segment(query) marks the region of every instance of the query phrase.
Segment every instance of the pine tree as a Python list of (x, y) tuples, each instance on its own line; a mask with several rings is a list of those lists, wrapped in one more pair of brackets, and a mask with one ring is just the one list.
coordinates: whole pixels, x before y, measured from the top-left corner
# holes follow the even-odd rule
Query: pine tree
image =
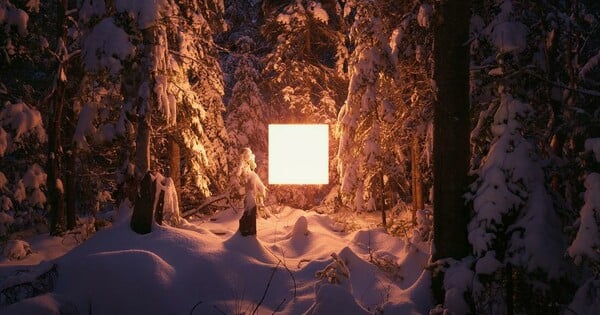
[(339, 141), (337, 156), (340, 179), (340, 193), (343, 203), (350, 204), (355, 211), (374, 210), (377, 196), (375, 192), (383, 172), (381, 126), (383, 119), (384, 109), (379, 108), (382, 104), (378, 88), (381, 76), (385, 73), (390, 66), (386, 46), (387, 42), (386, 31), (383, 24), (381, 7), (377, 6), (374, 2), (367, 1), (357, 3), (355, 8), (346, 7), (347, 12), (355, 10), (353, 23), (350, 29), (350, 35), (354, 49), (351, 54), (349, 65), (349, 75), (350, 79), (347, 98), (338, 115), (336, 130)]
[[(121, 165), (119, 184), (123, 193), (131, 200), (135, 198), (136, 184), (148, 170), (169, 174), (174, 180), (176, 187), (180, 187), (182, 197), (191, 204), (224, 188), (228, 175), (225, 148), (228, 138), (222, 117), (224, 109), (222, 101), (223, 83), (215, 46), (212, 39), (213, 33), (219, 29), (223, 7), (219, 2), (206, 2), (188, 1), (180, 2), (132, 3), (118, 2), (112, 7), (97, 6), (91, 2), (85, 1), (81, 5), (84, 21), (93, 25), (85, 32), (83, 50), (86, 69), (92, 73), (90, 86), (103, 90), (105, 97), (90, 105), (86, 115), (80, 117), (80, 132), (76, 133), (76, 140), (85, 146), (87, 135), (85, 131), (96, 133), (95, 121), (107, 127), (102, 134), (111, 134), (103, 140), (126, 143), (135, 150), (123, 153), (119, 158)], [(121, 105), (111, 101), (112, 95), (124, 98)], [(104, 41), (102, 35), (111, 33), (111, 41)]]
[[(347, 49), (344, 45), (344, 38), (341, 33), (340, 15), (341, 11), (340, 7), (329, 2), (307, 1), (295, 1), (288, 4), (280, 4), (267, 2), (263, 3), (265, 22), (261, 30), (263, 35), (272, 46), (271, 50), (265, 57), (262, 88), (265, 95), (270, 95), (266, 102), (273, 112), (270, 116), (270, 123), (314, 123), (329, 124), (332, 131), (338, 109), (345, 96), (343, 88), (345, 82), (342, 67)], [(283, 202), (299, 207), (307, 208), (315, 202), (296, 189), (284, 187), (273, 187), (271, 195)], [(335, 143), (330, 136), (330, 144)], [(336, 149), (333, 144), (330, 151)], [(329, 176), (335, 179), (335, 175)]]

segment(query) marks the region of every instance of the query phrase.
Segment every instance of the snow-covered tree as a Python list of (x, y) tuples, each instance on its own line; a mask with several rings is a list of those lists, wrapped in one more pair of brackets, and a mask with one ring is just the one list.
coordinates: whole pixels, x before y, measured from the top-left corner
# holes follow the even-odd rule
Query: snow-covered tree
[[(267, 103), (272, 112), (269, 123), (327, 123), (332, 131), (338, 110), (345, 96), (344, 88), (345, 82), (343, 65), (346, 59), (347, 51), (342, 33), (341, 16), (341, 8), (337, 2), (329, 1), (313, 1), (300, 0), (287, 3), (282, 3), (267, 1), (263, 3), (265, 22), (261, 29), (263, 35), (272, 46), (271, 50), (265, 57), (265, 66), (263, 72), (263, 83), (264, 95), (268, 95)], [(292, 187), (273, 187), (272, 195), (281, 201), (286, 201), (301, 208), (313, 205), (313, 201)], [(330, 137), (331, 151), (335, 150), (335, 141)]]
[[(227, 129), (231, 136), (230, 156), (235, 156), (234, 152), (240, 152), (243, 148), (250, 147), (257, 156), (259, 161), (266, 162), (267, 148), (267, 124), (269, 116), (269, 111), (259, 89), (257, 84), (260, 80), (260, 75), (258, 67), (258, 59), (251, 53), (254, 46), (254, 41), (249, 37), (244, 36), (240, 38), (235, 42), (237, 62), (233, 76), (236, 81), (232, 88), (231, 95), (228, 102), (228, 108), (226, 118)], [(264, 167), (260, 171), (266, 171)]]
[(381, 96), (384, 112), (382, 122), (383, 130), (388, 130), (382, 141), (385, 172), (388, 178), (387, 188), (391, 194), (389, 198), (392, 206), (398, 202), (412, 201), (411, 221), (416, 224), (417, 212), (424, 209), (430, 197), (428, 193), (432, 184), (433, 105), (434, 91), (432, 84), (433, 66), (433, 34), (432, 30), (433, 8), (429, 2), (413, 1), (398, 5), (397, 13), (388, 13), (385, 20), (389, 20), (391, 31), (389, 42), (390, 56), (393, 72), (381, 78)]
[[(135, 184), (151, 168), (169, 174), (180, 189), (183, 197), (191, 201), (197, 200), (223, 188), (228, 179), (225, 146), (228, 140), (222, 117), (224, 109), (222, 101), (223, 85), (219, 64), (212, 35), (221, 25), (222, 3), (218, 1), (175, 1), (146, 2), (116, 1), (112, 4), (83, 1), (81, 5), (82, 16), (91, 26), (85, 31), (83, 50), (86, 69), (95, 74), (90, 86), (106, 91), (104, 100), (108, 105), (89, 104), (86, 115), (80, 117), (81, 130), (102, 131), (108, 141), (118, 140), (134, 149), (121, 155), (120, 183), (131, 199)], [(76, 140), (85, 140), (87, 135), (82, 132)], [(99, 123), (107, 128), (100, 128), (89, 125)], [(111, 96), (122, 97), (121, 103), (116, 99)]]
[(579, 313), (593, 313), (600, 310), (600, 192), (600, 143), (600, 138), (591, 138), (586, 140), (585, 145), (585, 149), (590, 161), (588, 167), (592, 170), (585, 176), (584, 185), (586, 190), (584, 194), (584, 203), (579, 212), (579, 217), (575, 224), (579, 226), (576, 235), (567, 250), (568, 255), (573, 258), (576, 265), (582, 267), (582, 274), (584, 275), (575, 295), (569, 306), (573, 310)]
[(240, 186), (244, 186), (244, 192), (245, 196), (244, 201), (244, 211), (242, 216), (239, 221), (239, 230), (242, 236), (256, 235), (256, 219), (259, 208), (264, 208), (264, 201), (267, 189), (256, 172), (255, 173), (256, 165), (255, 157), (250, 148), (245, 148), (240, 153), (238, 163), (234, 172), (237, 183)]
[[(481, 3), (475, 7), (471, 22), (471, 97), (476, 124), (471, 134), (473, 157), (470, 165), (478, 180), (471, 186), (473, 194), (468, 197), (473, 203), (475, 214), (469, 226), (469, 240), (473, 246), (476, 258), (474, 265), (475, 271), (482, 264), (494, 266), (476, 274), (479, 285), (473, 288), (476, 307), (486, 307), (485, 312), (499, 305), (504, 311), (551, 312), (552, 307), (543, 301), (564, 301), (568, 298), (557, 283), (568, 282), (563, 259), (566, 246), (563, 225), (568, 219), (569, 208), (556, 188), (556, 170), (562, 168), (563, 163), (551, 153), (554, 140), (552, 134), (556, 124), (554, 106), (558, 105), (556, 97), (562, 84), (552, 71), (560, 65), (547, 48), (553, 45), (553, 36), (560, 30), (551, 31), (554, 17), (569, 19), (559, 8), (547, 3), (531, 2), (500, 1), (495, 3)], [(532, 293), (543, 303), (530, 303)]]
[(388, 39), (386, 30), (383, 23), (381, 8), (371, 1), (356, 2), (356, 7), (352, 7), (347, 3), (346, 13), (354, 12), (354, 19), (350, 31), (350, 38), (354, 47), (349, 62), (349, 82), (347, 98), (339, 113), (336, 128), (336, 134), (339, 139), (339, 146), (337, 154), (338, 165), (337, 169), (340, 175), (340, 193), (343, 203), (350, 204), (355, 211), (374, 210), (376, 201), (375, 188), (381, 180), (382, 175), (382, 150), (381, 125), (385, 111), (381, 102), (378, 87), (380, 78), (390, 65), (388, 50)]
[[(44, 3), (42, 8), (38, 1), (22, 2), (0, 1), (0, 164), (2, 188), (0, 190), (1, 212), (0, 234), (4, 235), (9, 232), (45, 223), (45, 208), (47, 199), (46, 172), (40, 165), (44, 165), (47, 140), (46, 119), (43, 97), (53, 78), (51, 74), (55, 61), (48, 53), (48, 41), (40, 32), (50, 19), (39, 14), (40, 9), (53, 8), (50, 4)], [(49, 37), (53, 36), (53, 30), (44, 35)]]
[[(258, 2), (251, 1), (226, 1), (225, 19), (228, 26), (226, 32), (219, 36), (221, 45), (227, 48), (222, 52), (222, 64), (225, 80), (225, 93), (226, 113), (225, 120), (227, 129), (230, 135), (230, 145), (228, 149), (229, 162), (231, 168), (236, 168), (239, 163), (239, 153), (246, 148), (251, 148), (256, 157), (257, 167), (255, 171), (262, 178), (267, 178), (267, 126), (271, 112), (259, 87), (262, 80), (262, 65), (261, 58), (265, 53), (258, 53), (269, 45), (260, 34), (259, 25), (262, 21), (260, 15), (261, 7)], [(239, 198), (243, 186), (238, 183), (236, 172), (231, 171), (232, 183), (231, 189), (232, 197)]]

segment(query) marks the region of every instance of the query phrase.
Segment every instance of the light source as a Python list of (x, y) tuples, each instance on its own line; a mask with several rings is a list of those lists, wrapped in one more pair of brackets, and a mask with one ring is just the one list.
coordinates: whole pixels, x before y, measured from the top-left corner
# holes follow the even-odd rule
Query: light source
[(329, 176), (329, 147), (328, 142), (329, 138), (328, 125), (324, 124), (270, 124), (268, 130), (268, 180), (269, 184), (328, 184)]

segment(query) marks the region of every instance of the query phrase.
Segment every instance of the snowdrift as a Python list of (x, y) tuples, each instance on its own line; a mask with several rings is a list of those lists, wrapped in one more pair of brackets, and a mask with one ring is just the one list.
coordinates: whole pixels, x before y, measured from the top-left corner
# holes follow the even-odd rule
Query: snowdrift
[(362, 230), (350, 233), (334, 232), (334, 223), (326, 216), (285, 207), (280, 213), (268, 219), (258, 219), (258, 237), (243, 237), (236, 232), (240, 214), (229, 210), (221, 212), (206, 222), (196, 223), (184, 222), (180, 228), (154, 226), (152, 234), (138, 235), (130, 230), (126, 217), (112, 227), (99, 232), (84, 243), (55, 260), (58, 273), (53, 293), (19, 302), (0, 310), (10, 314), (68, 313), (117, 314), (237, 314), (244, 313), (271, 314), (275, 312), (283, 314), (367, 314), (379, 310), (389, 313), (424, 313), (432, 306), (427, 291), (420, 288), (429, 286), (429, 278), (421, 275), (428, 258), (427, 250), (388, 235), (378, 229)]

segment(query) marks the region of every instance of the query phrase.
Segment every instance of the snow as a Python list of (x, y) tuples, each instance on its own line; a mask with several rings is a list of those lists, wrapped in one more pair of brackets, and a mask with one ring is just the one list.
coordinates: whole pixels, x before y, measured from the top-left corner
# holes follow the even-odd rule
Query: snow
[(87, 23), (93, 18), (102, 16), (105, 12), (106, 8), (105, 7), (105, 0), (84, 0), (80, 2), (79, 13), (79, 18), (82, 22)]
[(493, 43), (500, 53), (512, 53), (517, 54), (523, 51), (527, 45), (527, 34), (528, 30), (526, 26), (519, 22), (503, 22), (496, 25), (491, 29), (490, 36)]
[(327, 12), (322, 7), (321, 3), (315, 1), (311, 1), (308, 8), (308, 11), (311, 12), (314, 18), (326, 24), (329, 22), (329, 16)]
[(497, 260), (495, 251), (488, 251), (483, 257), (477, 260), (475, 268), (476, 273), (479, 274), (491, 275), (503, 266), (502, 263)]
[(9, 240), (4, 246), (3, 252), (3, 256), (10, 260), (20, 260), (31, 254), (31, 250), (30, 245), (28, 242), (21, 240)]
[(86, 136), (90, 134), (94, 131), (94, 127), (93, 122), (97, 115), (97, 107), (95, 104), (87, 103), (81, 109), (79, 113), (77, 124), (73, 137), (73, 141), (81, 148), (86, 148), (89, 146), (87, 141)]
[(135, 47), (129, 42), (129, 37), (122, 28), (116, 26), (112, 17), (106, 18), (97, 24), (85, 38), (83, 44), (82, 53), (86, 70), (91, 71), (100, 71), (104, 69), (108, 70), (110, 74), (117, 74), (122, 68), (121, 62), (133, 54)]
[[(257, 237), (242, 237), (237, 231), (240, 214), (229, 209), (217, 213), (209, 219), (190, 222), (184, 219), (179, 228), (167, 226), (156, 226), (151, 233), (143, 235), (136, 234), (129, 228), (130, 212), (125, 211), (113, 226), (100, 231), (83, 243), (69, 251), (68, 245), (61, 249), (66, 253), (60, 257), (54, 250), (52, 258), (42, 259), (39, 252), (36, 260), (12, 261), (0, 261), (0, 280), (16, 269), (32, 268), (37, 262), (56, 263), (58, 272), (54, 292), (14, 304), (3, 310), (10, 314), (37, 314), (41, 309), (54, 311), (59, 308), (76, 308), (80, 313), (109, 314), (217, 314), (250, 313), (257, 308), (257, 314), (269, 314), (276, 312), (283, 314), (368, 314), (380, 309), (387, 313), (419, 314), (431, 308), (431, 298), (428, 292), (429, 276), (423, 270), (429, 258), (426, 244), (413, 244), (386, 234), (380, 229), (365, 228), (352, 232), (334, 232), (335, 223), (325, 215), (280, 206), (272, 207), (274, 215), (267, 219), (257, 218)], [(396, 265), (400, 277), (392, 277), (370, 261), (372, 257), (385, 257)], [(347, 274), (337, 283), (316, 276), (319, 271), (325, 270), (331, 265), (334, 272)], [(60, 238), (46, 237), (49, 242), (60, 244)], [(30, 246), (34, 254), (38, 249), (33, 241)]]
[[(530, 271), (543, 270), (551, 277), (558, 277), (561, 269), (561, 258), (567, 246), (562, 238), (559, 218), (555, 212), (551, 196), (545, 189), (545, 179), (540, 159), (536, 154), (535, 147), (525, 136), (525, 122), (533, 113), (531, 106), (501, 91), (500, 103), (494, 115), (491, 130), (495, 137), (479, 171), (480, 180), (472, 186), (478, 188), (472, 197), (475, 213), (470, 223), (468, 238), (476, 255), (481, 257), (494, 247), (494, 243), (506, 233), (510, 239), (506, 248), (508, 253), (503, 264), (510, 263), (516, 266), (522, 266)], [(507, 220), (508, 216), (516, 215), (515, 219)]]
[(568, 254), (575, 259), (575, 264), (580, 264), (585, 256), (593, 261), (598, 261), (600, 258), (600, 233), (599, 229), (600, 225), (600, 173), (592, 173), (586, 176), (585, 183), (586, 191), (584, 197), (585, 202), (580, 211), (580, 225), (575, 239), (571, 245), (567, 250)]
[(579, 77), (583, 79), (589, 74), (593, 73), (594, 69), (597, 67), (600, 62), (600, 50), (598, 53), (589, 59), (588, 60), (581, 68), (579, 73)]
[(482, 30), (482, 34), (486, 35), (500, 53), (511, 53), (516, 55), (522, 52), (527, 46), (527, 38), (528, 30), (527, 26), (520, 22), (512, 20), (515, 14), (513, 11), (513, 5), (511, 0), (501, 1), (500, 7), (500, 11), (485, 29)]
[(40, 5), (40, 0), (28, 0), (28, 1), (26, 4), (27, 9), (31, 12), (39, 13)]
[(42, 190), (42, 186), (46, 184), (47, 175), (41, 167), (36, 163), (31, 165), (24, 175), (22, 180), (24, 187), (30, 192), (27, 198), (29, 204), (34, 206), (43, 207), (46, 202), (46, 196)]
[(463, 297), (472, 289), (472, 280), (474, 273), (471, 269), (470, 266), (472, 258), (468, 257), (461, 261), (454, 261), (450, 262), (450, 266), (446, 271), (444, 275), (445, 305), (453, 314), (468, 314), (471, 309)]
[(6, 23), (7, 30), (12, 26), (16, 26), (20, 36), (26, 36), (28, 32), (27, 27), (29, 16), (26, 12), (21, 9), (17, 8), (9, 2), (8, 1), (0, 3), (0, 24)]
[[(37, 137), (38, 141), (43, 143), (47, 140), (47, 136), (43, 124), (41, 113), (34, 108), (22, 102), (13, 103), (9, 102), (6, 102), (0, 114), (0, 126), (9, 130), (14, 133), (12, 140), (16, 142), (21, 140), (25, 135), (33, 135)], [(6, 135), (0, 136), (6, 139)]]
[(585, 150), (589, 152), (593, 152), (596, 161), (600, 162), (600, 138), (590, 138), (586, 140), (584, 144)]
[(596, 278), (590, 278), (578, 289), (574, 296), (573, 300), (569, 305), (569, 309), (575, 314), (600, 314), (600, 280)]
[(8, 180), (3, 172), (0, 171), (0, 191), (1, 191), (7, 188), (6, 187)]
[(3, 157), (6, 152), (7, 152), (8, 146), (8, 135), (5, 130), (1, 127), (0, 128), (0, 157)]
[(431, 18), (433, 11), (433, 9), (430, 4), (424, 3), (422, 4), (421, 4), (418, 11), (417, 18), (418, 25), (424, 28), (429, 28), (431, 24)]
[(169, 16), (163, 11), (170, 6), (169, 5), (167, 0), (139, 1), (124, 0), (116, 0), (115, 3), (116, 10), (119, 12), (126, 12), (136, 20), (140, 29), (145, 29), (155, 24), (162, 15)]

